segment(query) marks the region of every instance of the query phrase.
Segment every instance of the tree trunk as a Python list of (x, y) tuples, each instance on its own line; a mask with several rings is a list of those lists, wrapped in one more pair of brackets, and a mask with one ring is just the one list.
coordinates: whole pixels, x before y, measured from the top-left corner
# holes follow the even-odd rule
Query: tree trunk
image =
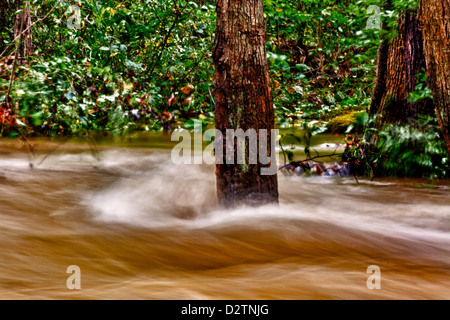
[(415, 102), (408, 102), (409, 96), (415, 89), (417, 82), (417, 75), (423, 71), (426, 67), (423, 49), (422, 31), (417, 16), (411, 12), (406, 12), (401, 15), (398, 24), (398, 35), (384, 48), (379, 50), (385, 50), (385, 55), (378, 58), (385, 59), (381, 70), (378, 70), (378, 84), (382, 83), (375, 92), (371, 107), (371, 113), (378, 115), (377, 122), (379, 126), (389, 123), (404, 123), (415, 124), (418, 114), (429, 115), (434, 115), (434, 107), (431, 99), (426, 99)]
[[(272, 159), (269, 164), (264, 165), (260, 154), (257, 159), (257, 163), (249, 164), (249, 151), (246, 147), (245, 164), (237, 164), (237, 153), (238, 145), (234, 144), (234, 150), (227, 149), (227, 129), (256, 130), (258, 144), (260, 148), (262, 143), (267, 143), (267, 156), (272, 157), (275, 153), (270, 149), (272, 135), (275, 124), (273, 102), (265, 45), (265, 24), (263, 14), (263, 0), (216, 0), (217, 18), (215, 47), (213, 56), (215, 67), (215, 121), (216, 129), (222, 133), (222, 139), (216, 139), (216, 156), (218, 147), (232, 154), (234, 160), (233, 164), (223, 163), (216, 163), (216, 172), (217, 192), (219, 203), (224, 206), (230, 206), (238, 204), (258, 205), (263, 203), (278, 202), (277, 173), (265, 175), (260, 173), (263, 168), (277, 165)], [(260, 129), (267, 130), (267, 134), (260, 135)]]
[(14, 28), (14, 39), (18, 38), (21, 43), (19, 49), (17, 53), (18, 55), (19, 63), (22, 64), (23, 60), (31, 54), (32, 50), (32, 42), (31, 25), (32, 25), (30, 9), (30, 3), (28, 2), (22, 3), (22, 0), (18, 0), (16, 6), (17, 10), (22, 9), (24, 10), (19, 14), (16, 17)]
[(419, 18), (422, 25), (424, 37), (424, 48), (427, 71), (427, 78), (428, 84), (433, 94), (433, 100), (440, 125), (446, 142), (448, 152), (450, 156), (450, 0), (421, 0), (419, 7)]
[[(370, 114), (377, 114), (379, 111), (379, 107), (381, 103), (382, 98), (386, 90), (387, 67), (387, 63), (389, 54), (389, 39), (384, 38), (382, 41), (378, 49), (377, 59), (376, 80), (370, 108)], [(383, 3), (383, 10), (392, 10), (392, 0), (384, 0)], [(381, 24), (382, 30), (391, 31), (386, 21), (382, 20)]]

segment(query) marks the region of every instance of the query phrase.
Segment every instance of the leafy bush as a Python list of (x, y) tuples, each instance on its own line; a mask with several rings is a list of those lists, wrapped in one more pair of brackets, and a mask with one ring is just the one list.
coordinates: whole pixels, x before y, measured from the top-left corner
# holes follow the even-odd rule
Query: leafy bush
[(377, 157), (379, 164), (378, 172), (382, 172), (385, 175), (402, 177), (439, 178), (448, 177), (449, 169), (449, 161), (445, 143), (440, 128), (434, 125), (427, 125), (421, 128), (416, 128), (409, 126), (403, 126), (389, 125), (379, 132), (379, 140), (377, 145), (379, 153)]

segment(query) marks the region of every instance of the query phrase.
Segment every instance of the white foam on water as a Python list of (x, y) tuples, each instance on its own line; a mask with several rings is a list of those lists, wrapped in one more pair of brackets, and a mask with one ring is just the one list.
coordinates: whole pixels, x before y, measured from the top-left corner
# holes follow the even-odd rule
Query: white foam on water
[[(450, 247), (450, 228), (448, 214), (450, 210), (447, 204), (431, 203), (425, 200), (413, 202), (409, 200), (398, 203), (396, 199), (389, 201), (383, 198), (384, 187), (391, 188), (394, 182), (365, 182), (359, 185), (351, 178), (306, 178), (279, 177), (280, 185), (280, 206), (267, 205), (256, 208), (239, 208), (224, 210), (217, 208), (215, 197), (215, 179), (213, 166), (186, 165), (175, 165), (167, 158), (167, 154), (155, 154), (145, 156), (136, 163), (124, 154), (111, 153), (106, 156), (103, 165), (111, 170), (118, 170), (124, 175), (105, 189), (94, 192), (87, 197), (85, 204), (94, 214), (94, 219), (105, 222), (126, 224), (148, 228), (213, 228), (243, 225), (255, 228), (272, 228), (274, 220), (289, 225), (290, 221), (315, 221), (331, 224), (351, 230), (376, 233), (382, 236), (393, 236), (397, 238), (444, 243)], [(381, 191), (372, 186), (382, 187)]]

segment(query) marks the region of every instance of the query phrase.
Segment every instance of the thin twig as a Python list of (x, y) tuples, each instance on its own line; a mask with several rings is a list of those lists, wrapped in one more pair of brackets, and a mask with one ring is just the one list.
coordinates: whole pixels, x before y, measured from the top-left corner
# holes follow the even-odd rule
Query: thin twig
[(187, 80), (187, 79), (192, 72), (193, 71), (195, 70), (205, 57), (206, 55), (204, 52), (201, 57), (198, 61), (194, 62), (194, 63), (193, 67), (184, 74), (182, 79), (180, 80), (176, 83), (175, 87), (179, 86), (177, 85), (178, 83), (182, 83)]
[[(320, 155), (308, 158), (304, 160), (297, 161), (297, 162), (301, 163), (317, 159), (317, 158), (321, 158), (337, 156), (341, 156), (344, 154), (342, 153), (338, 154), (335, 152), (331, 153), (333, 154), (325, 155)], [(288, 165), (287, 164), (279, 168), (279, 170), (284, 168)]]
[[(8, 104), (10, 96), (11, 90), (14, 80), (15, 73), (15, 69), (17, 62), (18, 56), (18, 52), (20, 47), (21, 41), (18, 41), (16, 44), (14, 59), (11, 72), (11, 76), (10, 81), (5, 100), (7, 104)], [(22, 12), (22, 17), (20, 25), (20, 29), (19, 33), (20, 35), (20, 39), (22, 40), (24, 20), (25, 20), (25, 11)]]
[(281, 151), (283, 152), (284, 160), (284, 166), (282, 167), (286, 166), (287, 162), (286, 155), (285, 151), (281, 143), (281, 138), (279, 141)]
[(176, 15), (171, 27), (170, 28), (166, 34), (163, 40), (161, 48), (159, 49), (159, 53), (157, 57), (155, 57), (155, 61), (151, 60), (152, 65), (148, 73), (151, 75), (159, 62), (167, 44), (167, 42), (180, 17), (182, 13), (178, 10), (178, 6), (175, 0), (173, 0), (174, 4), (174, 7)]
[(42, 160), (36, 165), (39, 166), (52, 154), (64, 144), (69, 140), (69, 136), (68, 138), (67, 136), (63, 142), (59, 144), (44, 156)]
[(211, 92), (210, 88), (208, 88), (208, 92), (212, 101), (215, 107), (215, 100)]
[(24, 142), (26, 142), (29, 149), (30, 155), (31, 155), (31, 159), (29, 163), (29, 167), (32, 169), (34, 169), (34, 168), (35, 150), (33, 145), (29, 140), (23, 133), (24, 132), (20, 132), (22, 138)]

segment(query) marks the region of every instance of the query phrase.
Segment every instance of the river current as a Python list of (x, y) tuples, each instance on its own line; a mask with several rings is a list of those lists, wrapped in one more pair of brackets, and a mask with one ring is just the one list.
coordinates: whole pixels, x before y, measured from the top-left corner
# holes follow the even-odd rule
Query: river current
[[(279, 175), (280, 206), (242, 207), (225, 211), (216, 205), (214, 165), (174, 165), (167, 148), (117, 145), (90, 146), (82, 143), (36, 143), (34, 156), (12, 139), (0, 142), (0, 299), (450, 299), (450, 185), (447, 181), (430, 184), (425, 181), (408, 179), (355, 179), (351, 177), (304, 177)], [(68, 289), (68, 266), (78, 266), (80, 289)], [(379, 288), (369, 288), (373, 274), (367, 269), (375, 265), (380, 269), (376, 275)]]

